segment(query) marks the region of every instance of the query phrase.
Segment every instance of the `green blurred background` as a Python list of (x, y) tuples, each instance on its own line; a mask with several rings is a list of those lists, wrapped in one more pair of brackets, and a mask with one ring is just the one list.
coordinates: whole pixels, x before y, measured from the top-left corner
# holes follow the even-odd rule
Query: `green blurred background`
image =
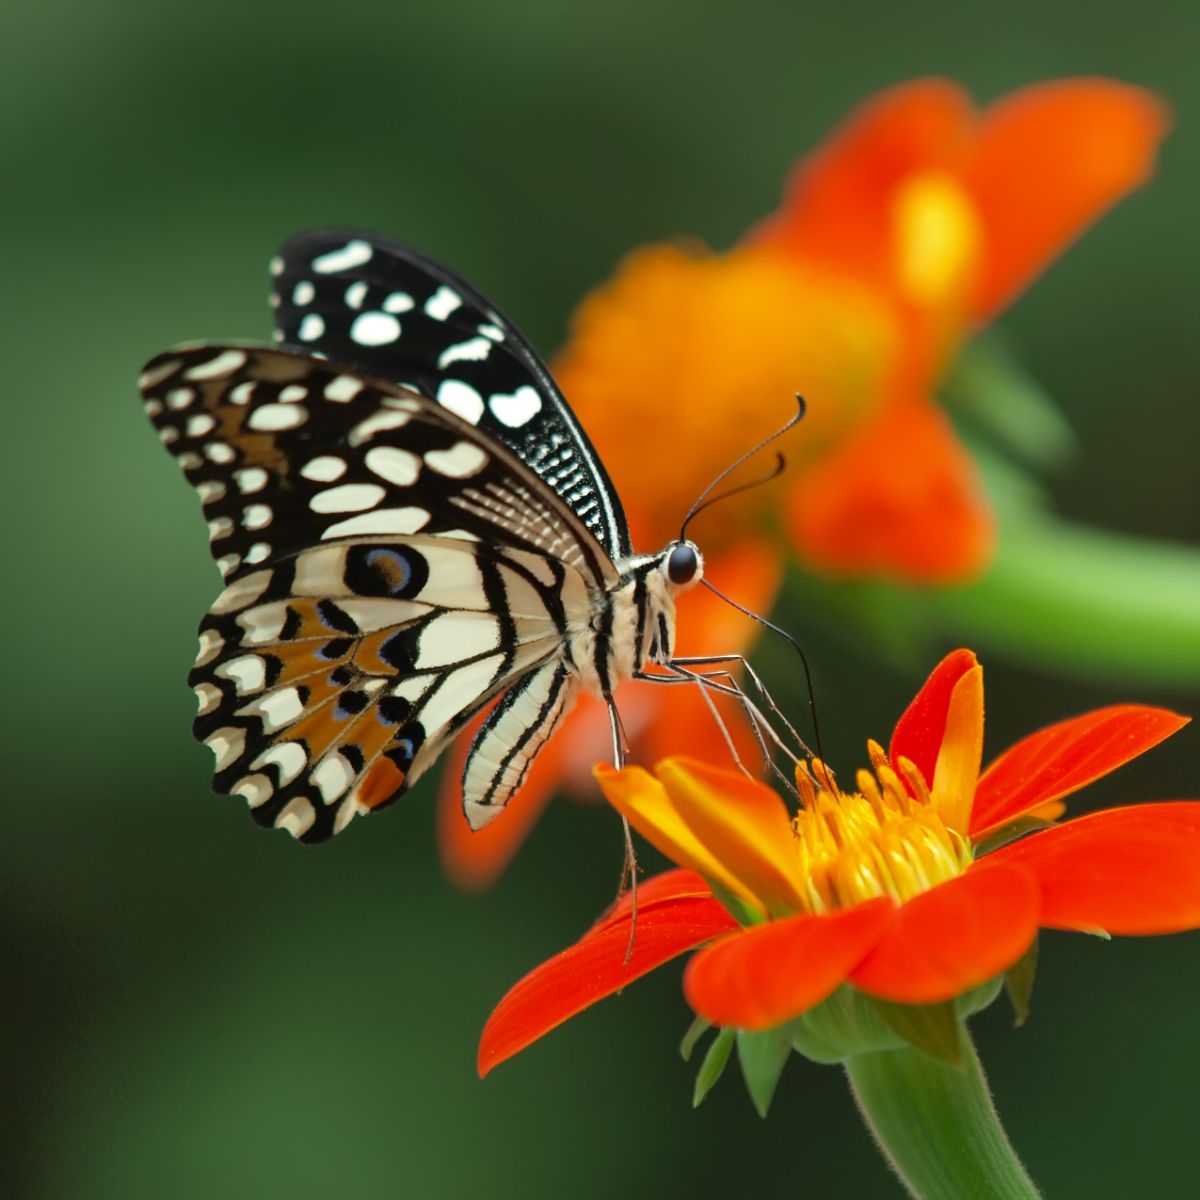
[[(755, 1116), (734, 1071), (697, 1113), (675, 1044), (687, 1023), (675, 969), (662, 971), (568, 1026), (480, 1083), (473, 1074), (476, 1037), (493, 1003), (521, 973), (575, 936), (610, 898), (620, 860), (618, 823), (607, 812), (556, 805), (502, 883), (486, 897), (458, 895), (440, 876), (432, 849), (431, 786), (332, 845), (311, 851), (254, 829), (236, 802), (209, 795), (209, 753), (190, 740), (193, 627), (217, 588), (197, 506), (142, 415), (133, 384), (142, 360), (178, 339), (266, 336), (265, 262), (283, 236), (317, 224), (374, 226), (429, 250), (475, 281), (548, 351), (561, 339), (571, 306), (633, 244), (687, 231), (722, 247), (775, 203), (786, 167), (869, 91), (916, 74), (951, 74), (984, 100), (1048, 75), (1102, 73), (1161, 89), (1178, 114), (1157, 182), (1123, 205), (1048, 273), (1002, 322), (1022, 361), (1064, 406), (1084, 451), (1050, 486), (1060, 512), (1108, 528), (1195, 543), (1200, 537), (1196, 214), (1200, 209), (1200, 9), (1189, 3), (874, 4), (566, 2), (200, 4), (68, 1), (9, 10), (0, 44), (4, 176), (5, 620), (13, 675), (4, 691), (7, 822), (0, 843), (5, 1035), (4, 1195), (66, 1198), (619, 1195), (888, 1196), (898, 1194), (857, 1119), (838, 1071), (792, 1060), (768, 1122)], [(1200, 936), (1114, 943), (1046, 935), (1031, 1024), (1015, 1033), (1001, 1004), (974, 1025), (1009, 1133), (1049, 1197), (1194, 1195)], [(884, 737), (915, 683), (809, 632), (831, 759), (856, 765), (866, 733)], [(1128, 681), (1085, 685), (988, 657), (990, 750), (1043, 722), (1121, 697), (1200, 709), (1200, 693), (1162, 692)], [(1196, 731), (1088, 793), (1085, 804), (1198, 795)]]

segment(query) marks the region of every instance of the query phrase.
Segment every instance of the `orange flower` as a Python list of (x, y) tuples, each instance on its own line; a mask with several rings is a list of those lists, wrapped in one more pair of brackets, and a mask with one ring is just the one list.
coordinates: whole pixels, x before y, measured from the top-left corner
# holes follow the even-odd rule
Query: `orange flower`
[[(1155, 934), (1200, 927), (1200, 802), (1145, 804), (1094, 813), (982, 852), (982, 841), (1059, 815), (1065, 797), (1142, 753), (1183, 726), (1188, 719), (1164, 710), (1132, 705), (1102, 709), (1031, 734), (980, 772), (983, 735), (983, 671), (969, 651), (959, 650), (941, 662), (897, 724), (888, 753), (870, 742), (871, 770), (858, 771), (853, 792), (843, 791), (823, 763), (802, 764), (797, 773), (801, 806), (793, 817), (772, 789), (734, 773), (676, 757), (659, 763), (654, 776), (639, 768), (596, 768), (605, 795), (645, 837), (685, 868), (646, 883), (632, 960), (622, 966), (631, 917), (625, 904), (571, 948), (537, 969), (506, 995), (485, 1028), (478, 1058), (482, 1074), (570, 1016), (678, 953), (703, 945), (685, 972), (685, 995), (696, 1012), (715, 1024), (759, 1031), (782, 1024), (821, 1002), (843, 983), (892, 1002), (919, 1006), (949, 1000), (997, 976), (1019, 961), (1042, 927), (1117, 934)], [(722, 913), (739, 913), (741, 928), (722, 923)]]
[[(611, 735), (606, 707), (585, 694), (532, 764), (528, 777), (500, 819), (472, 832), (462, 812), (461, 775), (472, 737), (461, 736), (448, 755), (441, 779), (437, 811), (437, 833), (440, 854), (448, 876), (461, 887), (487, 889), (503, 871), (556, 791), (587, 798), (595, 794), (590, 765), (611, 755)], [(635, 756), (652, 761), (682, 747), (699, 754), (721, 739), (709, 705), (696, 687), (659, 687), (634, 681), (619, 689), (616, 698)], [(677, 654), (747, 653), (756, 629), (747, 619), (706, 589), (696, 588), (678, 598)], [(705, 565), (706, 574), (722, 590), (756, 612), (768, 608), (779, 586), (781, 570), (777, 553), (762, 541), (746, 540)], [(740, 710), (721, 704), (721, 714), (744, 762), (754, 763), (762, 756)]]
[[(806, 562), (831, 574), (943, 582), (967, 579), (987, 563), (993, 524), (969, 459), (931, 399), (932, 387), (965, 335), (995, 314), (1095, 218), (1148, 176), (1168, 119), (1150, 93), (1110, 81), (1081, 78), (1027, 87), (977, 113), (962, 90), (948, 81), (923, 80), (896, 87), (872, 99), (797, 167), (782, 206), (725, 256), (698, 247), (648, 247), (626, 258), (615, 277), (582, 303), (555, 372), (642, 525), (636, 530), (649, 546), (662, 543), (698, 491), (748, 438), (783, 423), (797, 390), (809, 399), (809, 417), (788, 446), (795, 466), (786, 506), (793, 543)], [(729, 504), (728, 521), (766, 511), (773, 497), (764, 491)], [(642, 469), (645, 444), (663, 448), (652, 473)], [(634, 421), (643, 435), (632, 443), (626, 433)]]

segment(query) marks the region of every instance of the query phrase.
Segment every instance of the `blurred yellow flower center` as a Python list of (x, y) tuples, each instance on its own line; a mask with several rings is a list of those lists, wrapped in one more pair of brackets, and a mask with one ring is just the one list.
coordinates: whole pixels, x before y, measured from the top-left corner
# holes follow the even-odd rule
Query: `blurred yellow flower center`
[(964, 872), (972, 861), (970, 844), (944, 823), (933, 803), (924, 780), (914, 765), (902, 759), (903, 781), (892, 768), (880, 746), (874, 742), (868, 743), (873, 771), (860, 770), (855, 778), (859, 791), (846, 794), (839, 789), (830, 770), (818, 760), (798, 765), (796, 775), (803, 807), (793, 821), (807, 908), (818, 913), (851, 906), (876, 897), (889, 896), (901, 903)]
[(972, 202), (954, 177), (942, 171), (928, 171), (915, 174), (897, 190), (893, 203), (895, 262), (898, 279), (904, 292), (917, 304), (932, 305), (953, 301), (969, 281), (978, 261), (982, 240), (979, 218)]

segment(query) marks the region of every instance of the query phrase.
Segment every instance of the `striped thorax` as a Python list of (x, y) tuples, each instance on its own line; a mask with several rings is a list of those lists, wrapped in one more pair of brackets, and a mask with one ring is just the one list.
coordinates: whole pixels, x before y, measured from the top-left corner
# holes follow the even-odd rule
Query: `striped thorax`
[(620, 574), (619, 583), (599, 598), (588, 621), (567, 628), (566, 658), (582, 687), (601, 699), (609, 699), (616, 688), (651, 663), (667, 663), (673, 654), (675, 635), (675, 598), (701, 580), (704, 562), (697, 547), (689, 541), (674, 542), (658, 554), (629, 557), (616, 564)]

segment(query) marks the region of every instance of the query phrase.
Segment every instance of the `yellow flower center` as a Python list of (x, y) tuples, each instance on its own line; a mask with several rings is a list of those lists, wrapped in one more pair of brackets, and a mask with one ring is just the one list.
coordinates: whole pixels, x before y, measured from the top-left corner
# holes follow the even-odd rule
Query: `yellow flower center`
[(916, 303), (926, 306), (939, 305), (956, 300), (976, 268), (982, 245), (982, 234), (979, 218), (971, 200), (954, 177), (943, 171), (926, 171), (915, 174), (900, 186), (893, 201), (895, 261), (898, 279), (905, 293)]
[(901, 903), (964, 872), (972, 860), (970, 843), (943, 822), (916, 767), (906, 759), (900, 759), (904, 780), (891, 768), (881, 747), (874, 741), (867, 743), (873, 770), (860, 770), (856, 777), (858, 792), (842, 793), (829, 769), (818, 760), (799, 765), (796, 772), (802, 807), (793, 822), (807, 908), (814, 913), (849, 907), (875, 897), (889, 896)]

